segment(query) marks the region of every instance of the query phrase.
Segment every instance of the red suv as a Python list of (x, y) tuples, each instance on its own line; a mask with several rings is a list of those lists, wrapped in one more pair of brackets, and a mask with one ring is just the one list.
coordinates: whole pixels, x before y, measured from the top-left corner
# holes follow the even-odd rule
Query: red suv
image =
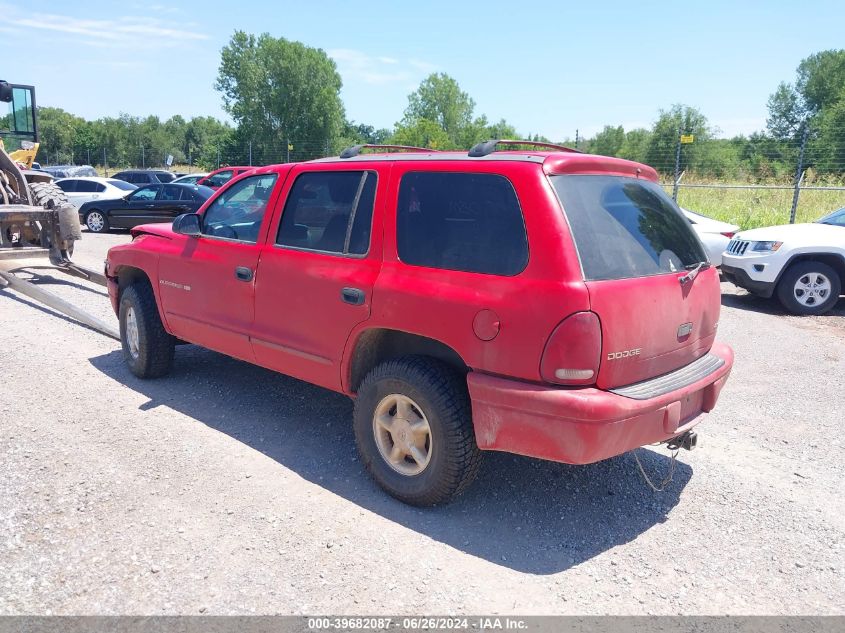
[(407, 503), (427, 505), (445, 502), (466, 488), (476, 474), (482, 450), (498, 450), (574, 464), (592, 463), (655, 442), (692, 443), (690, 429), (714, 406), (734, 361), (731, 348), (715, 342), (720, 309), (719, 279), (685, 218), (657, 182), (657, 173), (646, 165), (554, 147), (552, 151), (499, 150), (493, 140), (464, 153), (423, 150), (363, 154), (359, 145), (334, 158), (259, 168), (228, 183), (195, 214), (181, 215), (170, 225), (135, 227), (131, 243), (110, 249), (107, 264), (110, 297), (119, 318), (124, 356), (133, 374), (150, 379), (170, 372), (176, 340), (188, 341), (354, 397), (354, 430), (362, 461), (384, 490)]

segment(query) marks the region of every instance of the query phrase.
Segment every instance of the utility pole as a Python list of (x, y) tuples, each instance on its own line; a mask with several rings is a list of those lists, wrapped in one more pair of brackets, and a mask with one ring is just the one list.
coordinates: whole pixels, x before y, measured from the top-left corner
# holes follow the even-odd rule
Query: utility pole
[(794, 192), (790, 215), (790, 224), (795, 224), (797, 209), (801, 183), (803, 179), (803, 168), (805, 149), (809, 134), (809, 125), (805, 122), (804, 124), (798, 162), (796, 170)]

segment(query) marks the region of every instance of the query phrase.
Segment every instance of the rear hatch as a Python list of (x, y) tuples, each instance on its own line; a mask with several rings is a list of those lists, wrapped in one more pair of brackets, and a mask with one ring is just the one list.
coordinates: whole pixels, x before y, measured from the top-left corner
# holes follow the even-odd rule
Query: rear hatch
[(600, 318), (602, 338), (601, 363), (596, 383), (599, 388), (606, 389), (627, 385), (663, 375), (686, 365), (706, 354), (714, 341), (720, 307), (720, 291), (717, 271), (712, 267), (695, 270), (707, 257), (700, 242), (677, 206), (658, 184), (644, 179), (613, 175), (576, 175), (550, 175), (569, 223), (580, 259), (592, 309)]

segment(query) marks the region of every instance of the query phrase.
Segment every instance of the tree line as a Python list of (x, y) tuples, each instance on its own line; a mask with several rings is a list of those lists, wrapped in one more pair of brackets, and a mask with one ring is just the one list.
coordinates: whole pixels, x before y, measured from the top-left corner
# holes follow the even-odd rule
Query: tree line
[[(342, 82), (334, 62), (323, 50), (267, 34), (255, 36), (238, 30), (222, 50), (216, 86), (234, 126), (211, 117), (197, 117), (187, 120), (178, 115), (163, 121), (158, 116), (134, 117), (125, 114), (88, 121), (54, 107), (39, 107), (42, 159), (95, 164), (161, 166), (171, 155), (175, 164), (191, 164), (208, 169), (220, 164), (261, 164), (313, 158), (339, 152), (343, 147), (361, 143), (410, 145), (435, 149), (466, 149), (479, 141), (495, 138), (522, 138), (518, 131), (504, 119), (493, 123), (483, 114), (477, 114), (474, 100), (446, 73), (431, 73), (410, 95), (402, 118), (390, 129), (347, 120), (340, 93)], [(652, 127), (632, 129), (609, 125), (590, 138), (563, 138), (554, 141), (591, 153), (626, 158), (651, 165), (664, 174), (673, 172), (677, 158), (681, 170), (716, 179), (770, 180), (791, 178), (803, 143), (805, 165), (824, 175), (845, 173), (845, 50), (828, 50), (809, 56), (799, 64), (794, 82), (779, 85), (768, 101), (769, 116), (765, 131), (724, 139), (697, 108), (679, 104), (660, 111)], [(680, 134), (693, 140), (678, 150)], [(528, 140), (551, 141), (540, 134)]]

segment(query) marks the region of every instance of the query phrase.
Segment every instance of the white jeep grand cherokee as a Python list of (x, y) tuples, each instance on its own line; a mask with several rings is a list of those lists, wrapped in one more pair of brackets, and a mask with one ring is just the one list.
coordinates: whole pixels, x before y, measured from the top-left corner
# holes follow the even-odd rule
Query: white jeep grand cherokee
[(743, 231), (735, 235), (723, 253), (722, 272), (727, 279), (757, 295), (769, 298), (775, 294), (786, 309), (794, 314), (807, 315), (819, 315), (831, 310), (838, 301), (845, 278), (845, 207), (811, 223), (775, 226)]

